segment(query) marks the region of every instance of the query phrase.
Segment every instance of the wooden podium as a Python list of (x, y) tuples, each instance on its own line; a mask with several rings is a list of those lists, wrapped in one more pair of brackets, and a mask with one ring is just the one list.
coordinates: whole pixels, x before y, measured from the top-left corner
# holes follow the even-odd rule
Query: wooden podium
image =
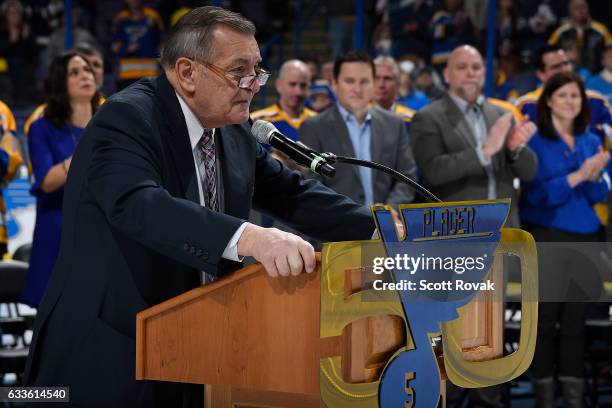
[[(206, 408), (245, 407), (322, 407), (319, 390), (319, 362), (322, 357), (342, 355), (342, 370), (346, 380), (356, 382), (371, 381), (379, 375), (388, 356), (406, 341), (402, 322), (393, 316), (373, 316), (349, 325), (340, 336), (320, 340), (319, 330), (320, 310), (320, 264), (312, 274), (302, 274), (296, 277), (269, 278), (260, 264), (248, 266), (223, 279), (194, 289), (137, 314), (136, 375), (137, 380), (157, 380), (188, 383), (207, 384), (205, 400)], [(484, 346), (488, 351), (488, 358), (501, 353), (501, 336), (490, 333), (501, 333), (503, 325), (501, 313), (493, 312), (475, 301), (475, 317), (462, 333), (466, 340), (466, 357), (474, 358), (474, 349)], [(347, 284), (345, 291), (349, 295), (356, 285)]]

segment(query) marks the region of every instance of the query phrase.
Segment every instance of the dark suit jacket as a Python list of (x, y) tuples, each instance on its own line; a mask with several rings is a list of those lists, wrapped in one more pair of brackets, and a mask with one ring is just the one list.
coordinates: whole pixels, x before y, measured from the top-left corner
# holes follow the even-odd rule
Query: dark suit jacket
[(249, 124), (221, 127), (218, 148), (222, 174), (225, 214), (200, 207), (194, 162), (185, 121), (173, 88), (163, 75), (156, 79), (147, 79), (110, 98), (90, 122), (76, 150), (65, 190), (63, 236), (59, 257), (37, 317), (25, 377), (26, 385), (70, 385), (70, 402), (84, 406), (126, 407), (183, 406), (189, 398), (186, 386), (169, 383), (135, 381), (135, 315), (139, 311), (198, 286), (201, 270), (220, 276), (240, 265), (220, 258), (227, 243), (242, 222), (247, 219), (252, 202), (257, 209), (278, 216), (288, 225), (323, 240), (333, 241), (371, 238), (375, 226), (367, 209), (333, 192), (314, 180), (305, 180), (299, 173), (290, 171), (268, 155), (254, 139)]
[[(407, 133), (403, 121), (391, 113), (377, 108), (370, 109), (372, 115), (371, 130), (371, 145), (372, 161), (388, 166), (414, 179), (416, 175), (416, 169)], [(316, 116), (306, 120), (299, 129), (300, 141), (319, 152), (331, 152), (337, 155), (356, 157), (346, 125), (337, 106), (333, 106)], [(407, 185), (397, 182), (390, 176), (380, 171), (372, 170), (373, 192), (373, 199), (375, 203), (399, 204), (412, 202), (414, 198), (414, 193)], [(324, 184), (338, 192), (347, 196), (360, 203), (364, 203), (365, 196), (357, 166), (345, 164), (336, 164), (336, 177), (320, 179)]]
[[(417, 164), (426, 186), (443, 201), (455, 201), (487, 199), (488, 191), (488, 178), (485, 170), (479, 160), (475, 149), (476, 141), (470, 127), (454, 101), (446, 94), (444, 97), (417, 112), (412, 120), (411, 141)], [(534, 177), (537, 169), (537, 157), (527, 146), (521, 151), (517, 159), (513, 161), (510, 153), (505, 146), (499, 153), (493, 156), (492, 164), (496, 181), (497, 198), (512, 198), (511, 210), (506, 225), (518, 227), (519, 223), (517, 208), (517, 194), (513, 187), (513, 179), (517, 177), (523, 180), (529, 180)], [(487, 129), (490, 129), (497, 119), (507, 111), (485, 100), (483, 110)]]

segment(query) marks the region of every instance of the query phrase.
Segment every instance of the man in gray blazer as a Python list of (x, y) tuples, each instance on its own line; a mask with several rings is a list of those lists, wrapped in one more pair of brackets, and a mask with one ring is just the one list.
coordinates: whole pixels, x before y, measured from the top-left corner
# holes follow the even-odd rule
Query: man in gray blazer
[[(338, 103), (315, 117), (307, 119), (302, 125), (299, 131), (301, 141), (317, 151), (327, 152), (369, 160), (388, 166), (410, 177), (415, 178), (416, 169), (408, 138), (403, 121), (391, 113), (372, 107), (371, 103), (374, 90), (374, 65), (368, 54), (353, 51), (339, 57), (334, 64), (334, 75), (332, 84), (337, 97)], [(337, 164), (335, 177), (320, 180), (327, 186), (359, 203), (370, 205), (377, 203), (385, 203), (394, 205), (411, 202), (415, 195), (406, 184), (397, 182), (385, 173), (345, 164)]]
[(417, 164), (427, 187), (442, 200), (447, 201), (512, 198), (512, 206), (506, 225), (515, 227), (519, 226), (516, 191), (513, 186), (513, 179), (529, 180), (536, 174), (537, 159), (533, 151), (526, 144), (537, 128), (529, 121), (515, 122), (513, 112), (520, 117), (512, 105), (503, 101), (484, 98), (482, 94), (485, 71), (482, 57), (476, 49), (470, 46), (460, 46), (453, 51), (443, 74), (449, 87), (448, 94), (415, 114), (412, 121), (411, 141)]
[[(443, 201), (455, 201), (506, 198), (512, 198), (511, 211), (506, 222), (507, 226), (518, 227), (517, 195), (513, 185), (514, 177), (527, 181), (535, 175), (537, 168), (537, 159), (533, 151), (525, 145), (537, 129), (532, 122), (524, 121), (513, 126), (513, 106), (503, 101), (485, 99), (482, 95), (484, 80), (484, 66), (481, 54), (472, 46), (460, 46), (453, 51), (443, 74), (450, 89), (446, 95), (415, 114), (412, 121), (411, 140), (417, 163), (426, 186)], [(500, 386), (469, 390), (470, 407), (502, 407)], [(453, 387), (449, 386), (449, 398), (453, 397)]]

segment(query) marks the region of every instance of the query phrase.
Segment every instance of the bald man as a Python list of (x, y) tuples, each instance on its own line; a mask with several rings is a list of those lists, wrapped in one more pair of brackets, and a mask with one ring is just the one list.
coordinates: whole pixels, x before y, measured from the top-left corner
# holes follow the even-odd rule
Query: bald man
[(485, 69), (482, 57), (476, 49), (470, 46), (459, 46), (452, 51), (443, 75), (449, 88), (446, 95), (416, 113), (413, 118), (411, 140), (416, 161), (426, 184), (432, 192), (445, 201), (512, 198), (512, 206), (507, 222), (508, 226), (519, 227), (516, 192), (513, 188), (513, 179), (517, 177), (527, 181), (535, 175), (537, 163), (535, 154), (525, 145), (536, 130), (532, 122), (517, 122), (519, 115), (515, 108), (507, 102), (484, 97), (482, 93), (485, 75)]
[[(427, 187), (443, 201), (457, 201), (510, 198), (513, 204), (505, 226), (519, 227), (519, 220), (517, 208), (518, 198), (512, 183), (515, 177), (525, 180), (533, 179), (537, 168), (537, 160), (534, 153), (526, 144), (537, 129), (532, 122), (517, 122), (519, 115), (515, 107), (506, 102), (482, 96), (485, 72), (482, 56), (474, 47), (464, 45), (456, 48), (452, 51), (444, 71), (444, 78), (448, 85), (448, 93), (416, 113), (412, 119), (411, 142), (418, 168)], [(470, 406), (487, 407), (503, 407), (500, 388), (495, 386), (469, 391)]]
[[(307, 64), (296, 58), (283, 63), (279, 71), (278, 77), (275, 82), (275, 87), (278, 94), (278, 102), (266, 108), (252, 112), (251, 117), (253, 121), (260, 119), (273, 123), (282, 134), (294, 140), (298, 140), (299, 135), (298, 131), (303, 122), (308, 118), (316, 115), (316, 112), (305, 107), (305, 103), (310, 94), (311, 78), (311, 72)], [(256, 214), (252, 214), (251, 220), (266, 227), (274, 226), (284, 230), (290, 230), (285, 226), (273, 221), (270, 217), (261, 214), (261, 221)], [(272, 156), (294, 170), (305, 171), (300, 167), (283, 153), (275, 149), (271, 149)]]
[(311, 82), (311, 75), (308, 67), (304, 62), (294, 59), (285, 62), (281, 67), (278, 77), (275, 82), (275, 87), (278, 94), (278, 102), (266, 108), (251, 113), (251, 119), (256, 120), (261, 119), (274, 123), (281, 133), (294, 140), (298, 140), (298, 130), (306, 118), (316, 115), (316, 112), (305, 107), (305, 102), (309, 95)]

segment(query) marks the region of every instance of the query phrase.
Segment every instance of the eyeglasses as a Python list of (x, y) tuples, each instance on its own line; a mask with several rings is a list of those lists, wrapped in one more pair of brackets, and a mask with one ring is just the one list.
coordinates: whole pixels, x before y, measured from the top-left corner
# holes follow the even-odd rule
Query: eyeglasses
[(196, 61), (204, 65), (208, 68), (213, 72), (222, 77), (228, 80), (238, 86), (238, 88), (245, 89), (250, 89), (253, 85), (256, 80), (260, 86), (265, 85), (270, 75), (270, 73), (259, 67), (255, 67), (255, 74), (251, 74), (244, 76), (240, 76), (233, 74), (229, 73), (221, 68), (214, 65), (205, 61), (199, 59), (194, 61)]

